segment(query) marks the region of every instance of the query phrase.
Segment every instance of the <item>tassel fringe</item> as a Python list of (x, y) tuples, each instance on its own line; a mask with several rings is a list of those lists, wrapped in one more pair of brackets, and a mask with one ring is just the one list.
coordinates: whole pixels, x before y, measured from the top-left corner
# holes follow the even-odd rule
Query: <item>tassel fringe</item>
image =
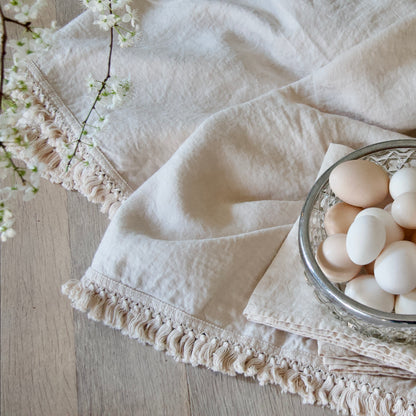
[[(74, 141), (76, 137), (72, 129), (52, 104), (47, 100), (40, 87), (31, 74), (27, 72), (28, 84), (32, 87), (30, 92), (22, 93), (22, 100), (30, 99), (32, 105), (25, 112), (25, 123), (32, 128), (28, 136), (31, 143), (31, 156), (22, 151), (15, 149), (19, 158), (28, 164), (34, 160), (36, 164), (41, 163), (45, 165), (43, 177), (51, 182), (59, 184), (68, 190), (75, 190), (86, 196), (89, 201), (100, 204), (102, 212), (108, 214), (111, 219), (121, 204), (129, 195), (132, 191), (124, 181), (114, 178), (99, 165), (94, 159), (93, 153), (84, 144), (80, 144), (76, 157), (72, 161), (69, 169), (67, 171), (68, 157), (68, 150), (65, 145)], [(96, 148), (94, 152), (100, 152)]]
[(157, 350), (164, 351), (178, 361), (192, 364), (193, 366), (202, 365), (216, 371), (231, 375), (241, 374), (256, 378), (262, 384), (277, 384), (286, 392), (299, 394), (306, 403), (329, 407), (344, 415), (379, 415), (383, 416), (398, 415), (416, 415), (414, 403), (408, 403), (405, 399), (358, 382), (347, 380), (334, 374), (309, 367), (302, 367), (296, 362), (275, 357), (250, 349), (244, 349), (240, 346), (206, 333), (199, 333), (195, 330), (172, 321), (146, 305), (133, 301), (102, 288), (91, 282), (86, 283), (72, 279), (63, 286), (62, 291), (72, 302), (73, 307), (88, 314), (89, 318), (102, 322), (110, 327), (120, 329), (122, 333), (143, 343), (153, 345)]

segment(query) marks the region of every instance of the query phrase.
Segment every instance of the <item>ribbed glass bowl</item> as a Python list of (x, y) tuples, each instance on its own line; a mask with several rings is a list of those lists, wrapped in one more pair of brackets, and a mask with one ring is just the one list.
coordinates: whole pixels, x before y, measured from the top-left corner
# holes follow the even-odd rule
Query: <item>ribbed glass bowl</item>
[(313, 287), (318, 300), (327, 306), (328, 310), (352, 328), (366, 335), (390, 342), (416, 344), (416, 315), (405, 315), (382, 312), (366, 306), (351, 299), (342, 292), (345, 285), (331, 283), (322, 272), (315, 259), (317, 249), (321, 242), (327, 237), (324, 226), (324, 219), (326, 211), (339, 200), (330, 189), (328, 179), (333, 168), (344, 161), (355, 159), (366, 159), (375, 162), (384, 168), (391, 175), (401, 168), (411, 166), (416, 167), (416, 140), (409, 139), (377, 143), (360, 149), (344, 157), (328, 169), (315, 183), (308, 195), (301, 213), (299, 225), (299, 248), (304, 267), (307, 280)]

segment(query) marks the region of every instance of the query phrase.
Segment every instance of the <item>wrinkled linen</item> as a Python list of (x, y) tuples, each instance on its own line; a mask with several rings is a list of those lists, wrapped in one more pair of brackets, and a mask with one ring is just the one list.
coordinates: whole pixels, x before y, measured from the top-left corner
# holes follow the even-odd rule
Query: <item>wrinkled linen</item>
[(143, 39), (131, 49), (115, 49), (113, 71), (117, 76), (131, 78), (132, 90), (122, 108), (111, 112), (96, 149), (81, 146), (79, 157), (66, 173), (66, 143), (75, 139), (92, 101), (84, 87), (88, 72), (99, 78), (104, 75), (108, 35), (93, 24), (94, 18), (88, 11), (60, 30), (53, 49), (29, 66), (28, 76), (38, 103), (27, 111), (34, 128), (33, 139), (38, 158), (47, 163), (47, 178), (102, 204), (112, 219), (91, 265), (80, 281), (69, 281), (63, 289), (75, 307), (88, 312), (91, 318), (121, 330), (123, 334), (151, 344), (179, 360), (233, 375), (239, 373), (256, 377), (260, 383), (277, 383), (286, 391), (300, 394), (306, 402), (357, 414), (411, 414), (416, 398), (416, 348), (397, 346), (366, 338), (337, 322), (313, 298), (312, 289), (306, 284), (297, 250), (296, 221), (306, 196), (319, 171), (353, 149), (376, 142), (407, 137), (416, 129), (415, 89), (416, 85), (416, 5), (411, 1), (339, 1), (295, 2), (190, 0), (158, 2), (134, 1), (142, 14)]

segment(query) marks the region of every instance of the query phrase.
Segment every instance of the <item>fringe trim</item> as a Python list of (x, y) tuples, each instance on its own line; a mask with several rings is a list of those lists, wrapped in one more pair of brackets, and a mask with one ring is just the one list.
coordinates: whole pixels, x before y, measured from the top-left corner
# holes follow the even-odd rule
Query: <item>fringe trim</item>
[(75, 280), (71, 280), (62, 287), (62, 292), (70, 298), (73, 307), (83, 312), (87, 312), (90, 319), (102, 322), (108, 326), (121, 330), (122, 334), (151, 345), (157, 350), (164, 351), (178, 361), (190, 364), (194, 366), (202, 365), (216, 371), (231, 375), (241, 374), (257, 378), (260, 384), (278, 384), (284, 392), (299, 394), (303, 399), (304, 403), (325, 406), (345, 415), (351, 414), (356, 415), (400, 416), (415, 415), (415, 405), (392, 393), (387, 393), (368, 385), (345, 379), (334, 374), (310, 367), (302, 367), (296, 362), (279, 358), (251, 349), (244, 349), (238, 345), (173, 321), (147, 305), (129, 299), (90, 282), (85, 283)]
[(32, 144), (32, 156), (27, 156), (24, 152), (20, 152), (17, 156), (27, 163), (34, 159), (46, 166), (42, 176), (54, 183), (61, 184), (65, 189), (78, 191), (90, 201), (101, 205), (101, 211), (108, 214), (111, 219), (121, 204), (132, 192), (129, 186), (103, 170), (103, 167), (98, 164), (93, 155), (83, 144), (80, 145), (77, 159), (73, 159), (69, 170), (66, 169), (68, 161), (66, 156), (68, 152), (65, 146), (74, 134), (64, 118), (47, 99), (40, 86), (29, 72), (27, 76), (32, 88), (31, 92), (22, 93), (22, 99), (30, 99), (33, 103), (25, 113), (25, 121), (31, 126), (32, 130), (29, 138)]

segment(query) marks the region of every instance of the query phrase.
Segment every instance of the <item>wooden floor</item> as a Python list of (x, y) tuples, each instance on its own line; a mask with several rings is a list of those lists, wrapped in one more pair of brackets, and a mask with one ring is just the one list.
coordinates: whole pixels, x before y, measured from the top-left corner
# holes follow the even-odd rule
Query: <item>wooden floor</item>
[[(142, 416), (152, 415), (250, 415), (269, 416), (336, 415), (334, 411), (302, 404), (298, 396), (282, 394), (276, 386), (261, 387), (254, 380), (242, 377), (230, 377), (202, 368), (196, 368), (176, 362), (164, 354), (121, 335), (118, 331), (110, 329), (101, 324), (90, 321), (85, 315), (72, 310), (68, 301), (60, 292), (61, 284), (72, 278), (79, 279), (90, 263), (108, 223), (107, 218), (99, 212), (98, 207), (87, 202), (85, 198), (44, 181), (39, 195), (34, 201), (24, 204), (16, 201), (17, 237), (1, 246), (1, 414), (5, 416), (126, 415)], [(45, 19), (55, 18), (60, 27), (82, 11), (79, 0), (48, 0), (49, 6)]]

